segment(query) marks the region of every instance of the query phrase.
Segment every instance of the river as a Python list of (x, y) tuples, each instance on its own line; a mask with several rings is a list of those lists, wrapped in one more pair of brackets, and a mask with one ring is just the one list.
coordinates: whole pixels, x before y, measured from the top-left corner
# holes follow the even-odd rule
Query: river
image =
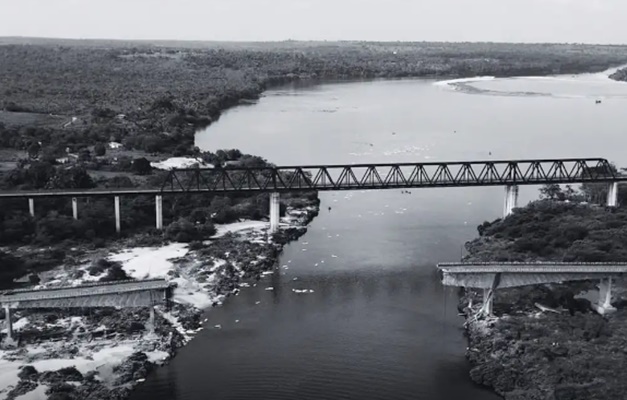
[[(475, 237), (477, 224), (499, 217), (503, 207), (503, 188), (412, 189), (411, 194), (398, 190), (382, 191), (321, 193), (321, 211), (301, 240), (286, 247), (276, 272), (206, 313), (207, 327), (165, 367), (157, 370), (132, 396), (133, 400), (372, 399), (489, 400), (499, 398), (469, 381), (461, 318), (456, 315), (457, 292), (441, 287), (435, 271), (436, 262), (459, 260), (463, 243)], [(605, 157), (621, 166), (625, 144), (627, 84), (610, 81), (601, 73), (573, 77), (489, 79), (463, 83), (456, 87), (425, 80), (408, 80), (338, 83), (309, 86), (295, 85), (269, 91), (254, 105), (240, 106), (225, 113), (219, 121), (197, 136), (197, 144), (204, 149), (234, 148), (264, 157), (278, 165), (299, 164), (424, 161), (560, 157)], [(521, 188), (520, 204), (538, 197), (537, 186)], [(311, 289), (314, 293), (298, 294), (291, 289)]]

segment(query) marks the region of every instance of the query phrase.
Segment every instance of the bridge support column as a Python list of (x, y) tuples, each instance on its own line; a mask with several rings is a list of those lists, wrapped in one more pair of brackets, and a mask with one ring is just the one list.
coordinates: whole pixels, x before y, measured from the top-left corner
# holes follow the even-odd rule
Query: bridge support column
[(121, 227), (120, 206), (120, 197), (115, 195), (114, 199), (115, 217), (116, 228), (116, 232), (119, 233), (121, 232)]
[(618, 205), (618, 183), (616, 182), (610, 182), (609, 184), (607, 198), (607, 206), (612, 207), (617, 207)]
[(613, 278), (609, 277), (605, 279), (601, 279), (599, 287), (599, 297), (598, 302), (595, 308), (598, 313), (602, 315), (610, 313), (617, 310), (611, 304), (612, 296), (611, 292), (612, 284), (612, 279)]
[(5, 326), (7, 330), (7, 337), (4, 343), (3, 344), (7, 347), (15, 347), (16, 343), (14, 338), (14, 334), (12, 325), (11, 316), (11, 310), (9, 306), (5, 306)]
[(72, 205), (73, 217), (76, 221), (78, 218), (78, 201), (76, 197), (73, 197), (72, 200)]
[(270, 193), (270, 233), (272, 234), (277, 232), (279, 227), (280, 201), (279, 203), (280, 198), (279, 193)]
[(484, 289), (483, 294), (483, 302), (482, 311), (484, 316), (491, 316), (493, 313), (493, 291), (490, 289)]
[(155, 201), (156, 209), (156, 229), (161, 230), (163, 229), (163, 212), (162, 195), (156, 195), (156, 203)]
[(504, 206), (503, 217), (506, 217), (512, 214), (513, 209), (517, 207), (518, 199), (519, 187), (516, 185), (507, 185), (505, 188), (505, 199)]
[(149, 309), (149, 313), (148, 330), (148, 334), (152, 336), (155, 332), (155, 309), (152, 305)]
[(35, 209), (34, 198), (29, 198), (28, 200), (29, 208), (29, 212), (31, 216), (31, 217), (35, 217)]

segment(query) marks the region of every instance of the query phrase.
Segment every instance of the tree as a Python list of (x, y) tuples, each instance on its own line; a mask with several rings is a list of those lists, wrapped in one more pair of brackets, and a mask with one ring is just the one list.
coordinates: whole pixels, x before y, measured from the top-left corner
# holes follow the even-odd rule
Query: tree
[(146, 158), (142, 157), (143, 158), (138, 158), (133, 160), (132, 165), (132, 170), (138, 175), (147, 175), (151, 173), (152, 168), (149, 161)]
[(106, 148), (104, 144), (102, 143), (97, 143), (94, 148), (94, 152), (96, 156), (104, 156), (106, 153)]
[(561, 187), (557, 184), (545, 184), (540, 190), (542, 200), (543, 199), (558, 200), (564, 200), (564, 195), (562, 192)]
[(41, 150), (41, 146), (37, 142), (33, 142), (28, 148), (27, 151), (30, 159), (37, 159), (39, 155)]
[(91, 161), (91, 153), (89, 149), (85, 148), (79, 150), (78, 159), (78, 160), (82, 162), (86, 162)]
[(85, 168), (81, 167), (74, 167), (66, 168), (58, 167), (55, 173), (46, 184), (46, 189), (86, 189), (95, 187), (95, 184)]

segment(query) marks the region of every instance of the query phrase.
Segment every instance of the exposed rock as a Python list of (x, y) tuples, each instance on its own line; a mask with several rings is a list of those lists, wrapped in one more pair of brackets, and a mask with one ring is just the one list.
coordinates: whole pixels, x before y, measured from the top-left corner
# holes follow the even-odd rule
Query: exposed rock
[(56, 371), (46, 371), (41, 373), (39, 377), (39, 382), (47, 384), (56, 384), (66, 382), (80, 382), (83, 380), (83, 376), (74, 366), (60, 369)]
[(18, 372), (18, 377), (22, 380), (27, 380), (34, 381), (36, 382), (38, 380), (39, 374), (37, 370), (32, 366), (30, 365), (26, 365), (21, 368), (19, 374)]
[(20, 380), (16, 386), (7, 395), (7, 400), (12, 400), (17, 397), (32, 391), (38, 387), (37, 383), (29, 380)]
[(135, 352), (120, 365), (114, 368), (114, 372), (118, 373), (118, 377), (115, 382), (116, 385), (121, 385), (141, 379), (146, 377), (150, 371), (154, 368), (154, 364), (150, 363), (146, 354), (142, 352)]

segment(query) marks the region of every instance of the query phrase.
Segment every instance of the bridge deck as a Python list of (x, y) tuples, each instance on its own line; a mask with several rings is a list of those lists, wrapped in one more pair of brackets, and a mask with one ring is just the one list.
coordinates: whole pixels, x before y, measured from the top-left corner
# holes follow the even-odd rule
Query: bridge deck
[(494, 273), (537, 274), (542, 273), (587, 273), (614, 274), (627, 273), (627, 263), (578, 263), (556, 262), (519, 263), (515, 262), (492, 262), (488, 263), (440, 263), (436, 266), (445, 273), (462, 273), (471, 274)]
[(627, 263), (575, 263), (555, 262), (521, 263), (493, 262), (491, 263), (439, 263), (437, 267), (443, 273), (442, 282), (445, 286), (451, 286), (490, 289), (489, 288), (501, 288), (516, 287), (537, 284), (556, 283), (572, 281), (578, 281), (604, 278), (610, 276), (620, 276), (627, 273)]
[(460, 161), (446, 162), (375, 164), (327, 165), (262, 167), (197, 168), (177, 169), (170, 170), (159, 188), (125, 189), (83, 189), (0, 192), (0, 198), (71, 197), (89, 197), (191, 193), (268, 192), (322, 191), (456, 187), (522, 185), (540, 185), (550, 183), (614, 182), (627, 181), (627, 177), (616, 173), (607, 160), (600, 158), (564, 158), (560, 159)]
[(160, 279), (155, 280), (137, 281), (123, 281), (111, 283), (98, 283), (69, 287), (60, 287), (35, 290), (28, 289), (5, 291), (0, 293), (0, 303), (10, 303), (36, 301), (55, 300), (73, 298), (102, 296), (107, 295), (121, 295), (135, 292), (158, 291), (166, 291), (171, 285), (166, 280)]

